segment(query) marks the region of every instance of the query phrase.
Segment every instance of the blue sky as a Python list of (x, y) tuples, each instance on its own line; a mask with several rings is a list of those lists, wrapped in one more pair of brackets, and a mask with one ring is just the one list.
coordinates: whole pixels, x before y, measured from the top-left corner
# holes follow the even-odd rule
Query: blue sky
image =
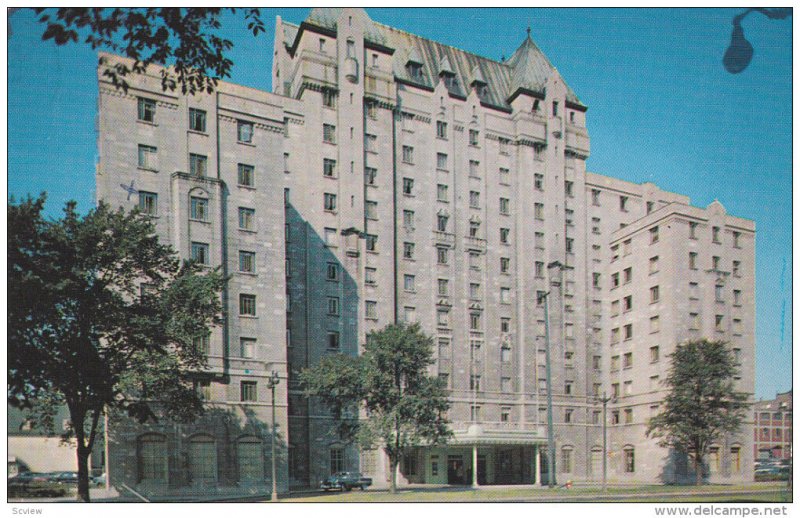
[[(742, 24), (755, 52), (751, 65), (739, 75), (730, 75), (720, 62), (730, 40), (731, 20), (740, 10), (708, 9), (368, 9), (371, 19), (494, 59), (510, 56), (525, 37), (525, 28), (531, 25), (533, 38), (584, 103), (588, 105), (587, 122), (593, 150), (586, 167), (591, 171), (636, 182), (651, 181), (664, 189), (688, 195), (694, 205), (704, 207), (717, 198), (732, 215), (755, 220), (757, 228), (756, 267), (757, 346), (756, 397), (767, 398), (791, 388), (792, 174), (792, 75), (791, 20), (773, 21), (752, 12)], [(12, 35), (8, 41), (8, 194), (18, 197), (48, 191), (48, 214), (57, 215), (66, 200), (75, 199), (83, 212), (94, 204), (94, 166), (96, 159), (96, 55), (85, 46), (59, 47), (40, 40), (42, 29), (30, 11), (24, 10), (11, 17)], [(235, 64), (229, 81), (269, 91), (275, 14), (297, 24), (305, 18), (309, 9), (263, 9), (268, 34), (255, 38), (246, 31), (239, 15), (223, 18), (224, 35), (236, 44), (230, 55)]]

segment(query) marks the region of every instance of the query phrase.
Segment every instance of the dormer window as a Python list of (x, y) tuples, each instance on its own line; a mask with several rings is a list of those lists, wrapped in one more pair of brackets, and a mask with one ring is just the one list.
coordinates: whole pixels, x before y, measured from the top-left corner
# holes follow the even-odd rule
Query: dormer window
[(443, 78), (444, 80), (445, 86), (448, 90), (452, 90), (456, 89), (457, 85), (456, 77), (453, 75), (447, 74), (443, 74)]
[(482, 99), (486, 99), (488, 96), (488, 86), (484, 84), (478, 84), (476, 85), (476, 89), (478, 96)]
[(406, 66), (409, 75), (413, 80), (422, 81), (422, 64), (410, 61), (409, 61)]

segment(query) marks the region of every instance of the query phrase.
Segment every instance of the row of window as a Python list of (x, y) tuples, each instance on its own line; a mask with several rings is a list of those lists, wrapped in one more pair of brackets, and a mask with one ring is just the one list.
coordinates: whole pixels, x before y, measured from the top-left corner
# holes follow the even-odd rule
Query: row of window
[[(138, 120), (152, 124), (156, 124), (156, 108), (157, 104), (155, 100), (139, 97), (138, 100)], [(206, 134), (207, 128), (207, 114), (205, 110), (189, 108), (189, 130)], [(251, 122), (240, 120), (237, 123), (237, 142), (252, 144), (254, 132), (254, 124)]]

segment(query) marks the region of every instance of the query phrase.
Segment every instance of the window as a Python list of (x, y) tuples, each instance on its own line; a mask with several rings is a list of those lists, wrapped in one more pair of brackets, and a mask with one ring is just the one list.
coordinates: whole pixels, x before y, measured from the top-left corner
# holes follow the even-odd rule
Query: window
[(499, 183), (503, 185), (510, 185), (510, 173), (509, 169), (505, 168), (500, 168), (499, 171)]
[(632, 308), (632, 295), (628, 295), (623, 298), (623, 311), (627, 312), (631, 310)]
[(717, 284), (719, 285), (715, 285), (715, 301), (718, 302), (724, 302), (724, 287), (725, 286)]
[(715, 330), (718, 332), (723, 332), (724, 330), (724, 320), (723, 315), (715, 315)]
[(479, 375), (471, 375), (470, 378), (470, 390), (478, 391), (482, 390), (480, 388), (480, 380), (481, 376)]
[(154, 216), (156, 216), (158, 212), (157, 209), (157, 194), (143, 191), (139, 191), (139, 202), (138, 206), (140, 211), (144, 214)]
[(571, 238), (565, 238), (565, 251), (568, 253), (573, 253), (573, 248), (574, 240)]
[(334, 144), (336, 143), (336, 126), (328, 124), (323, 124), (323, 142)]
[(204, 133), (206, 132), (206, 111), (198, 109), (190, 108), (189, 113), (189, 129), (193, 131)]
[(720, 268), (720, 257), (716, 256), (712, 256), (712, 269), (715, 270), (719, 270)]
[(404, 145), (402, 148), (402, 160), (404, 163), (413, 164), (414, 162), (414, 151), (413, 147)]
[(509, 242), (509, 237), (510, 229), (506, 228), (500, 228), (500, 242), (503, 244), (508, 244)]
[(733, 305), (736, 306), (740, 306), (742, 301), (742, 296), (741, 298), (742, 293), (741, 290), (733, 290)]
[(240, 338), (240, 357), (245, 358), (255, 358), (255, 353), (256, 339), (250, 338)]
[(733, 233), (732, 231), (733, 241), (733, 247), (736, 248), (741, 248), (740, 243), (740, 239), (741, 235), (740, 232), (734, 231)]
[(535, 268), (534, 269), (536, 278), (544, 278), (544, 262), (538, 261), (537, 260), (534, 264)]
[(446, 232), (447, 228), (448, 218), (449, 220), (448, 216), (439, 214), (437, 217), (437, 230), (440, 232)]
[(238, 142), (245, 143), (252, 143), (253, 135), (253, 123), (244, 121), (238, 121), (237, 126), (237, 138)]
[(324, 210), (329, 211), (335, 211), (337, 207), (337, 198), (336, 194), (328, 193), (324, 193)]
[(323, 159), (323, 175), (326, 177), (336, 177), (336, 160), (328, 159)]
[(471, 421), (475, 422), (480, 420), (480, 406), (474, 405), (473, 404), (470, 408), (470, 415)]
[(448, 296), (449, 292), (449, 281), (446, 279), (438, 279), (438, 295), (441, 296)]
[(195, 336), (192, 341), (194, 349), (200, 353), (204, 355), (208, 355), (210, 351), (210, 334), (204, 334), (199, 336)]
[(610, 368), (612, 372), (617, 371), (619, 370), (620, 366), (620, 355), (616, 355), (611, 358)]
[(156, 106), (156, 101), (149, 99), (140, 97), (138, 100), (138, 120), (151, 123), (154, 123), (155, 114)]
[(632, 324), (627, 324), (623, 327), (624, 335), (624, 339), (627, 340), (632, 339), (633, 337)]
[(338, 350), (340, 346), (340, 333), (337, 331), (327, 331), (327, 348), (333, 350)]
[(256, 316), (256, 296), (251, 294), (240, 294), (239, 299), (239, 312), (240, 316)]
[[(565, 381), (564, 388), (564, 394), (569, 396), (572, 392), (572, 388), (573, 382), (571, 381)], [(571, 416), (572, 412), (572, 411), (568, 409), (567, 412), (568, 412), (567, 416)], [(569, 421), (564, 421), (567, 422), (571, 422)]]
[(157, 147), (139, 144), (138, 147), (138, 167), (145, 169), (155, 170), (157, 166)]
[(437, 200), (442, 202), (446, 202), (449, 200), (447, 199), (448, 193), (448, 186), (444, 184), (437, 184)]
[(469, 268), (473, 270), (480, 270), (480, 253), (472, 251), (469, 254)]
[(207, 243), (191, 242), (191, 259), (197, 263), (204, 265), (208, 265), (210, 260), (209, 253), (209, 246)]
[(331, 108), (336, 108), (336, 91), (329, 89), (322, 89), (322, 103), (324, 107)]
[(740, 270), (741, 262), (739, 261), (733, 261), (732, 264), (732, 274), (735, 278), (740, 276)]
[(473, 146), (477, 146), (479, 143), (479, 131), (477, 130), (469, 130), (469, 145)]
[(568, 197), (574, 197), (574, 194), (573, 189), (574, 183), (571, 181), (565, 181), (565, 195)]
[(655, 227), (654, 227), (649, 230), (650, 234), (650, 243), (653, 244), (658, 242), (659, 240), (659, 227), (657, 226)]
[(478, 178), (480, 177), (479, 170), (479, 162), (474, 160), (470, 160), (469, 163), (469, 176), (474, 178)]
[(620, 211), (627, 212), (628, 197), (626, 196), (620, 196), (619, 199), (619, 205)]
[(600, 191), (595, 189), (591, 190), (592, 204), (595, 206), (600, 206)]
[(365, 303), (365, 314), (366, 318), (371, 319), (377, 319), (377, 301), (371, 301), (367, 300)]
[(414, 230), (414, 211), (408, 210), (403, 210), (403, 221), (404, 227), (408, 230)]
[(415, 276), (410, 274), (405, 274), (404, 277), (404, 287), (405, 291), (411, 292), (415, 292)]
[(254, 187), (254, 167), (250, 165), (242, 164), (238, 164), (238, 185), (243, 186), (250, 187)]
[(469, 194), (469, 204), (471, 208), (479, 208), (480, 206), (480, 193), (477, 191), (470, 191)]
[(698, 226), (698, 222), (689, 222), (689, 235), (690, 239), (697, 239), (696, 231)]
[(650, 201), (647, 201), (646, 204), (646, 213), (649, 214), (653, 211), (654, 207), (654, 202)]
[(470, 313), (470, 331), (479, 331), (481, 328), (481, 314), (476, 312), (472, 312), (474, 313)]
[(541, 191), (543, 190), (544, 176), (541, 174), (536, 173), (535, 175), (534, 173), (534, 185), (535, 189)]
[(660, 297), (659, 291), (659, 287), (657, 284), (656, 286), (652, 286), (650, 289), (650, 299), (651, 303), (655, 303), (659, 301)]
[(510, 269), (510, 258), (505, 257), (501, 257), (500, 260), (500, 272), (504, 274), (509, 273)]
[(440, 307), (437, 311), (437, 325), (440, 327), (445, 327), (445, 328), (449, 326), (449, 310)]
[(712, 228), (712, 242), (716, 244), (720, 244), (721, 243), (720, 236), (720, 227), (714, 226)]
[(328, 315), (334, 316), (338, 316), (340, 313), (340, 301), (339, 297), (329, 296), (327, 298), (327, 311)]
[(478, 236), (479, 231), (480, 227), (480, 223), (475, 221), (471, 221), (469, 225), (469, 237), (473, 237), (474, 238)]
[(447, 170), (447, 155), (443, 153), (437, 153), (437, 169), (443, 170)]
[(410, 178), (403, 178), (403, 194), (411, 196), (413, 193), (414, 180)]
[(377, 211), (378, 205), (376, 201), (365, 200), (365, 216), (367, 219), (376, 220), (378, 219), (378, 209)]
[(241, 381), (240, 386), (240, 401), (245, 402), (257, 402), (257, 381)]
[(377, 153), (377, 135), (365, 134), (365, 151), (372, 153)]
[(195, 197), (191, 197), (190, 202), (190, 219), (201, 221), (208, 221), (208, 200), (204, 198)]
[[(241, 251), (239, 253), (239, 271), (245, 273), (255, 273), (255, 252)], [(287, 277), (290, 275), (287, 271)]]
[(623, 368), (628, 369), (628, 368), (632, 368), (633, 364), (632, 353), (628, 352), (630, 353), (625, 353), (623, 356)]
[(324, 241), (327, 246), (336, 246), (337, 242), (337, 232), (335, 228), (324, 228)]
[(164, 483), (167, 479), (168, 475), (167, 458), (167, 441), (163, 436), (155, 434), (145, 434), (138, 439), (138, 474), (139, 482), (150, 483), (157, 482)]
[(694, 330), (698, 330), (700, 327), (700, 317), (699, 313), (690, 313), (689, 316), (689, 328)]
[(698, 254), (695, 252), (689, 252), (689, 269), (696, 270), (697, 268), (697, 258)]
[(471, 299), (476, 299), (480, 298), (480, 284), (476, 283), (470, 283), (469, 288), (469, 295)]
[(369, 167), (365, 167), (365, 185), (374, 186), (376, 182), (377, 169)]
[(624, 423), (627, 424), (632, 424), (633, 422), (633, 409), (629, 408), (628, 408), (624, 410)]
[(511, 214), (510, 213), (510, 199), (501, 197), (499, 200), (499, 206), (500, 214), (507, 215)]
[(620, 307), (620, 302), (619, 300), (615, 300), (611, 302), (611, 316), (615, 316), (619, 315)]
[(246, 230), (251, 231), (255, 230), (255, 209), (239, 207), (239, 228), (242, 230)]
[(611, 275), (611, 287), (612, 289), (618, 287), (620, 283), (619, 280), (619, 272), (616, 272)]
[(544, 248), (544, 233), (542, 232), (535, 232), (534, 235), (534, 245), (536, 249), (543, 250)]
[(634, 447), (625, 447), (624, 450), (624, 464), (626, 473), (635, 473), (635, 466)]
[(502, 287), (500, 290), (500, 302), (503, 304), (510, 304), (511, 302), (511, 290), (510, 288)]
[(448, 264), (448, 249), (445, 247), (437, 247), (437, 263), (441, 265), (444, 265)]
[(415, 243), (405, 242), (403, 246), (403, 257), (406, 259), (413, 260), (414, 258), (414, 253)]
[(376, 283), (375, 276), (376, 272), (376, 268), (369, 267), (365, 267), (365, 284), (368, 285), (375, 285)]
[(499, 148), (499, 153), (502, 155), (508, 155), (509, 153), (509, 149), (510, 141), (509, 139), (500, 137), (498, 140)]
[(537, 220), (544, 220), (544, 204), (542, 203), (535, 203), (534, 206), (534, 218)]
[(437, 133), (437, 137), (440, 138), (446, 139), (447, 137), (447, 123), (443, 121), (437, 121), (437, 127), (436, 125)]
[(192, 176), (203, 177), (207, 176), (207, 158), (205, 155), (191, 154), (189, 155), (190, 161), (190, 173)]

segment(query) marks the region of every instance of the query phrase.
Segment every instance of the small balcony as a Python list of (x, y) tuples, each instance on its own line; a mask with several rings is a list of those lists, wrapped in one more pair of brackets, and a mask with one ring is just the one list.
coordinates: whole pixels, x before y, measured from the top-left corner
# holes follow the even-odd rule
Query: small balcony
[(433, 230), (433, 239), (434, 245), (442, 245), (450, 247), (454, 247), (455, 242), (455, 238), (454, 234), (446, 232), (439, 231)]

